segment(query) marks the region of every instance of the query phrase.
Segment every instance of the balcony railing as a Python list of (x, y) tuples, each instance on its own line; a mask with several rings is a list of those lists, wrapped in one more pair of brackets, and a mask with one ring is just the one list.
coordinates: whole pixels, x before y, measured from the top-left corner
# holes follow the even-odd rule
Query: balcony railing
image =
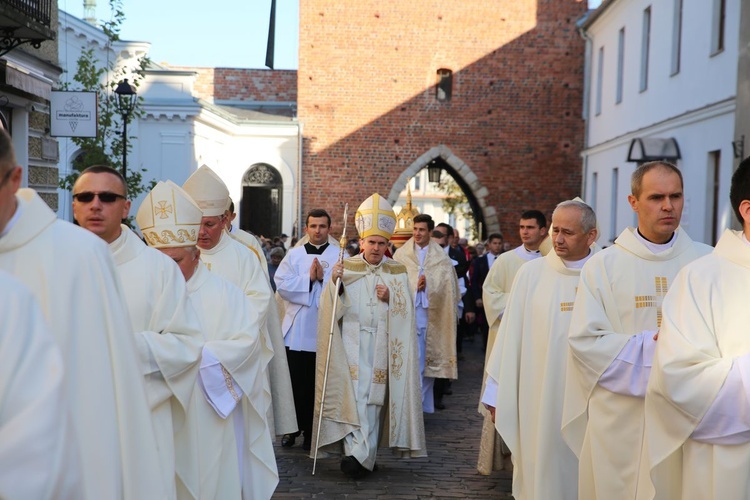
[(56, 2), (52, 0), (0, 0), (0, 57), (23, 43), (29, 43), (34, 47), (38, 48), (43, 41), (55, 39), (55, 33), (51, 28), (51, 21), (52, 9), (56, 7)]
[(51, 24), (51, 15), (53, 3), (52, 0), (2, 0), (6, 5), (17, 10), (32, 20), (49, 28)]

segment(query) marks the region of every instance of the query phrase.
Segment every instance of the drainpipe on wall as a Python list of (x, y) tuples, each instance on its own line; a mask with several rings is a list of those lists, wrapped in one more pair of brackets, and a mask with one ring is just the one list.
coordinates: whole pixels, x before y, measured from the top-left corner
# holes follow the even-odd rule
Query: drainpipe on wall
[(303, 226), (302, 219), (302, 172), (303, 150), (303, 140), (302, 123), (298, 121), (297, 123), (298, 131), (298, 154), (297, 177), (297, 238), (301, 238)]
[[(583, 150), (588, 149), (589, 143), (589, 114), (590, 92), (591, 84), (590, 80), (591, 66), (591, 61), (593, 49), (593, 45), (592, 40), (585, 30), (583, 25), (592, 11), (590, 11), (577, 21), (578, 31), (580, 36), (585, 42), (584, 69), (584, 84), (582, 117), (585, 123), (584, 130), (584, 139)], [(581, 197), (588, 203), (594, 203), (586, 198), (586, 190), (588, 170), (588, 155), (582, 152), (583, 165), (581, 193)]]

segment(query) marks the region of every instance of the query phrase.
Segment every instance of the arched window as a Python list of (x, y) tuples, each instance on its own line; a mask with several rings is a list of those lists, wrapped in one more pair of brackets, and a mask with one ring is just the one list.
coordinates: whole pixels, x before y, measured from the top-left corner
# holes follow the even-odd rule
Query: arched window
[(443, 102), (443, 101), (451, 101), (452, 91), (452, 70), (443, 68), (437, 70), (436, 100)]
[(272, 166), (264, 163), (259, 163), (251, 166), (244, 174), (242, 180), (242, 199), (240, 203), (240, 228), (268, 238), (281, 235), (282, 208), (283, 181), (278, 170)]

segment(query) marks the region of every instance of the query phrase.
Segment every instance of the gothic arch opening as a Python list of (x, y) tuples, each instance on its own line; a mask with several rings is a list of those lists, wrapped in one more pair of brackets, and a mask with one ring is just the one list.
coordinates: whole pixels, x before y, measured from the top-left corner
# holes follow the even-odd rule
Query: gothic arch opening
[[(440, 145), (429, 150), (412, 163), (401, 175), (393, 187), (388, 197), (388, 201), (393, 205), (395, 205), (402, 191), (406, 189), (408, 183), (423, 169), (438, 168), (443, 172), (452, 178), (465, 196), (469, 206), (473, 223), (471, 227), (479, 240), (484, 240), (489, 233), (499, 231), (499, 223), (495, 209), (487, 205), (486, 197), (490, 194), (488, 189), (482, 185), (477, 176), (473, 173), (468, 165), (455, 155), (445, 145)], [(422, 185), (427, 184), (427, 175), (418, 176)], [(463, 228), (459, 227), (462, 237), (465, 236)], [(417, 198), (412, 189), (413, 200)]]
[(250, 166), (244, 174), (242, 180), (242, 197), (240, 201), (240, 228), (258, 235), (270, 238), (281, 235), (282, 230), (283, 182), (280, 172), (270, 164), (258, 163)]

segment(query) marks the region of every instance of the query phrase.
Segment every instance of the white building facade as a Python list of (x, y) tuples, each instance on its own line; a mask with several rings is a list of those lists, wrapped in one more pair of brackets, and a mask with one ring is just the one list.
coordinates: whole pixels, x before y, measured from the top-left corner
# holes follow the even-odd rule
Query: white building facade
[[(235, 225), (258, 232), (258, 228), (267, 228), (277, 234), (263, 234), (270, 237), (283, 233), (290, 234), (300, 217), (298, 185), (301, 144), (301, 129), (295, 117), (295, 108), (286, 103), (226, 102), (199, 98), (195, 88), (198, 71), (184, 68), (178, 69), (152, 64), (137, 92), (143, 99), (144, 116), (129, 121), (128, 132), (132, 147), (127, 156), (127, 171), (146, 169), (142, 172), (144, 181), (169, 179), (181, 185), (199, 166), (205, 165), (213, 169), (228, 186), (238, 214)], [(148, 54), (150, 44), (143, 42), (120, 41), (108, 46), (106, 37), (100, 29), (61, 10), (59, 16), (59, 61), (65, 72), (60, 81), (71, 81), (81, 50), (93, 47), (100, 61), (115, 58), (118, 66), (133, 67), (138, 58)], [(60, 176), (64, 177), (73, 171), (73, 162), (81, 151), (70, 139), (60, 138)], [(70, 192), (59, 190), (60, 204), (57, 216), (72, 221)], [(133, 214), (141, 200), (133, 200)]]
[(683, 172), (685, 201), (681, 226), (695, 239), (712, 245), (723, 231), (732, 225), (732, 212), (729, 202), (729, 187), (735, 163), (734, 138), (737, 80), (740, 0), (606, 0), (580, 24), (587, 45), (585, 105), (586, 135), (583, 153), (584, 177), (583, 198), (596, 209), (601, 230), (599, 244), (609, 245), (625, 227), (635, 225), (635, 216), (627, 200), (630, 189), (630, 176), (640, 161), (663, 158), (674, 162)]

